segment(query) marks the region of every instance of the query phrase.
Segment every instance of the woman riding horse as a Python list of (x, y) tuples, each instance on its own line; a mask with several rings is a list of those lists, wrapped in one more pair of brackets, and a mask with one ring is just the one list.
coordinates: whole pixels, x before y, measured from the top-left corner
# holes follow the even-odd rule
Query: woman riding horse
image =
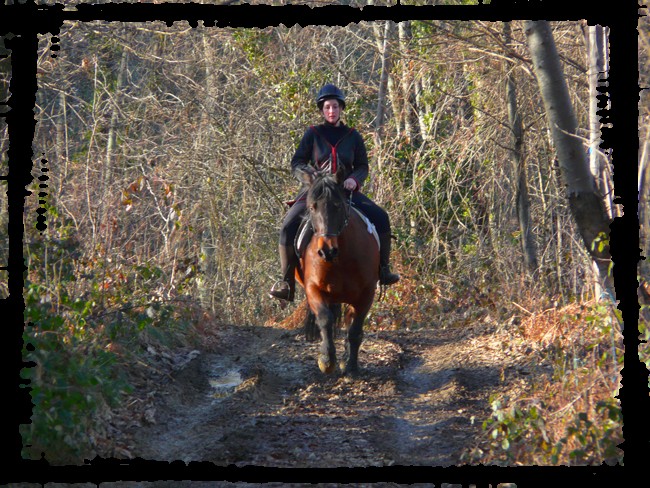
[(390, 271), (391, 229), (388, 214), (381, 208), (360, 192), (361, 187), (368, 175), (368, 160), (366, 147), (359, 132), (343, 123), (340, 118), (342, 111), (345, 107), (345, 97), (341, 90), (333, 84), (325, 84), (318, 93), (316, 103), (323, 118), (323, 123), (307, 129), (291, 161), (292, 174), (304, 184), (283, 221), (280, 234), (279, 251), (283, 278), (272, 287), (270, 297), (293, 302), (295, 290), (295, 269), (298, 263), (298, 258), (294, 249), (294, 239), (305, 214), (307, 186), (313, 181), (317, 171), (327, 171), (333, 174), (342, 166), (345, 171), (343, 187), (352, 193), (352, 201), (374, 224), (380, 239), (380, 284), (389, 285), (396, 283), (400, 277)]

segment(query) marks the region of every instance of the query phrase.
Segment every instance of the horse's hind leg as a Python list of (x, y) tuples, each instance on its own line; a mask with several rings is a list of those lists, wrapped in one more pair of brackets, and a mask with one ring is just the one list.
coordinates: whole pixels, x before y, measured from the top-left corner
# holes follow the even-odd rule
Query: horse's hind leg
[(349, 328), (348, 328), (346, 344), (345, 364), (342, 368), (345, 374), (354, 374), (358, 372), (358, 354), (363, 336), (363, 324), (365, 320), (365, 314), (361, 315), (356, 315)]
[(308, 309), (303, 324), (306, 341), (315, 342), (318, 338), (320, 336), (315, 316), (312, 311)]
[(339, 367), (344, 373), (346, 370), (349, 359), (350, 351), (350, 345), (349, 336), (352, 324), (356, 316), (355, 310), (353, 306), (349, 305), (346, 309), (343, 319), (342, 329), (345, 334), (344, 347), (345, 345), (343, 356), (340, 360)]
[(374, 288), (366, 290), (364, 295), (364, 299), (352, 306), (346, 315), (346, 322), (352, 319), (347, 331), (345, 359), (345, 363), (342, 368), (345, 374), (354, 374), (358, 372), (358, 353), (363, 337), (363, 326), (367, 315), (372, 305), (374, 298)]
[(330, 310), (333, 315), (333, 339), (336, 339), (338, 337), (339, 329), (344, 326), (344, 319), (342, 311), (342, 304), (334, 304), (330, 306)]

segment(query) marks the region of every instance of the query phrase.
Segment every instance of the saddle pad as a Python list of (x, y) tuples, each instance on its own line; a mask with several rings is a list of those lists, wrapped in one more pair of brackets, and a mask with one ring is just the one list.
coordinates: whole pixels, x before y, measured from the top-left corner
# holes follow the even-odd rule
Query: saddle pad
[(310, 222), (308, 220), (304, 220), (301, 224), (298, 230), (295, 240), (294, 245), (295, 251), (298, 256), (302, 256), (305, 250), (313, 235), (313, 229)]
[(379, 248), (380, 248), (380, 240), (374, 224), (357, 208), (353, 206), (353, 210), (358, 214), (366, 225), (368, 233), (372, 234)]

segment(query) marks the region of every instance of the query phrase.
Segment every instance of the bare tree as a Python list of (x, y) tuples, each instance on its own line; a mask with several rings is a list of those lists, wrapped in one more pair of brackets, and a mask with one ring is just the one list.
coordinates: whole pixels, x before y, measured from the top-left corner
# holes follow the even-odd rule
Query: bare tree
[(611, 256), (609, 250), (609, 221), (602, 197), (598, 192), (595, 181), (590, 169), (584, 144), (577, 134), (578, 124), (571, 102), (559, 57), (549, 23), (545, 21), (526, 21), (525, 29), (534, 67), (554, 144), (563, 181), (566, 186), (567, 196), (571, 210), (584, 244), (599, 271), (598, 282), (614, 297), (613, 281), (610, 272)]
[(585, 37), (587, 48), (587, 57), (589, 92), (589, 159), (590, 167), (596, 181), (597, 188), (603, 195), (609, 218), (614, 218), (613, 192), (609, 156), (600, 149), (601, 141), (602, 111), (608, 107), (608, 99), (606, 92), (607, 88), (608, 68), (607, 64), (608, 30), (601, 25), (589, 25)]
[[(388, 86), (389, 74), (391, 67), (391, 45), (389, 41), (394, 22), (388, 19), (385, 23), (381, 52), (381, 75), (379, 87), (379, 93), (377, 101), (377, 110), (375, 124), (375, 136), (377, 145), (381, 144), (386, 108), (386, 93)], [(381, 170), (381, 159), (379, 159), (378, 164)]]
[[(524, 255), (524, 262), (528, 271), (532, 277), (536, 277), (538, 268), (536, 242), (531, 229), (530, 204), (525, 158), (522, 150), (523, 146), (523, 133), (522, 120), (517, 103), (516, 84), (513, 71), (514, 67), (508, 62), (506, 80), (506, 98), (508, 109), (508, 116), (512, 138), (512, 146), (511, 150), (517, 183), (516, 198), (516, 206), (521, 235), (522, 250)], [(504, 22), (504, 33), (506, 45), (511, 44), (511, 28), (509, 22)]]

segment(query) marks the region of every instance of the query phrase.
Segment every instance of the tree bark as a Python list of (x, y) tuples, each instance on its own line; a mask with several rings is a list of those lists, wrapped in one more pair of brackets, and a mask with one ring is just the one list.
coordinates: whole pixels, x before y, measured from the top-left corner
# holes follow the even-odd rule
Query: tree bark
[(418, 118), (416, 108), (416, 101), (414, 85), (414, 78), (409, 54), (410, 50), (410, 44), (412, 40), (411, 21), (403, 21), (398, 24), (400, 55), (401, 74), (400, 78), (403, 116), (403, 123), (404, 133), (406, 137), (414, 146), (418, 146), (422, 142), (419, 136), (418, 123)]
[(112, 112), (107, 139), (105, 169), (103, 181), (104, 189), (109, 187), (111, 180), (111, 176), (114, 150), (116, 143), (117, 129), (120, 113), (121, 92), (123, 88), (128, 54), (126, 48), (123, 48), (120, 63), (115, 92), (112, 101)]
[[(201, 120), (201, 130), (197, 133), (196, 146), (197, 159), (200, 161), (205, 158), (210, 158), (214, 155), (205, 149), (216, 145), (212, 119), (216, 116), (216, 104), (218, 77), (214, 67), (218, 62), (213, 40), (208, 36), (208, 32), (204, 30), (201, 35), (205, 75), (205, 90), (204, 109)], [(200, 239), (200, 251), (198, 259), (200, 273), (196, 281), (199, 301), (205, 309), (214, 311), (212, 292), (212, 285), (215, 273), (214, 238), (209, 218), (204, 218), (202, 224), (203, 228)], [(206, 196), (210, 193), (208, 171), (200, 180), (200, 192)], [(207, 168), (213, 167), (214, 161), (207, 161)]]
[[(390, 67), (390, 48), (389, 37), (391, 30), (392, 21), (387, 20), (385, 24), (383, 43), (381, 54), (382, 58), (381, 70), (381, 74), (377, 104), (377, 110), (375, 124), (375, 138), (376, 146), (379, 147), (382, 139), (382, 134), (386, 108), (386, 97)], [(380, 171), (383, 163), (378, 155), (377, 164)]]
[(604, 203), (597, 191), (595, 180), (590, 170), (586, 152), (582, 142), (577, 135), (577, 120), (572, 106), (560, 61), (549, 23), (545, 21), (526, 21), (525, 32), (554, 144), (563, 181), (566, 186), (569, 206), (584, 244), (598, 269), (598, 279), (602, 286), (614, 297), (613, 280), (609, 272), (611, 257), (609, 247), (610, 220), (607, 215)]
[[(537, 246), (531, 229), (530, 214), (530, 204), (525, 160), (522, 149), (523, 145), (523, 131), (521, 117), (518, 109), (516, 87), (512, 64), (507, 65), (508, 72), (506, 79), (506, 96), (510, 129), (512, 141), (511, 153), (514, 165), (517, 183), (516, 200), (517, 213), (521, 236), (522, 249), (526, 268), (532, 277), (536, 279), (538, 266), (537, 255)], [(506, 44), (511, 44), (511, 30), (509, 22), (504, 22), (504, 32)]]
[(638, 206), (639, 210), (640, 234), (640, 246), (646, 259), (640, 260), (638, 266), (640, 277), (645, 281), (650, 283), (650, 264), (647, 251), (650, 247), (650, 213), (649, 209), (650, 203), (650, 131), (648, 131), (648, 125), (641, 126), (640, 140), (640, 154), (639, 161), (638, 182), (639, 202)]
[(587, 45), (587, 55), (589, 90), (589, 160), (591, 171), (596, 181), (596, 186), (603, 196), (609, 218), (613, 218), (613, 208), (612, 185), (606, 169), (608, 162), (606, 156), (600, 149), (601, 141), (601, 118), (599, 108), (606, 109), (606, 103), (599, 103), (598, 96), (603, 91), (606, 84), (607, 74), (605, 70), (605, 57), (604, 50), (606, 42), (606, 33), (601, 25), (588, 26), (586, 39)]

